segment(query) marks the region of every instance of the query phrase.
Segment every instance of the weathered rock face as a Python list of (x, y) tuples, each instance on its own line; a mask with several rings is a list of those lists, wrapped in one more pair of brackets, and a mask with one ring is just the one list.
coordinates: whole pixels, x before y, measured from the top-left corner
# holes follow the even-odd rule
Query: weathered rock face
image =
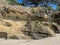
[[(28, 38), (29, 37), (29, 38), (32, 37), (33, 39), (40, 39), (40, 38), (43, 38), (51, 35), (51, 36), (55, 36), (55, 32), (49, 27), (50, 26), (50, 22), (46, 25), (45, 23), (46, 26), (43, 25), (42, 23), (39, 22), (40, 22), (35, 20), (35, 17), (38, 18), (39, 17), (40, 20), (40, 17), (38, 15), (40, 15), (40, 12), (43, 12), (44, 13), (41, 9), (42, 9), (42, 7), (35, 7), (33, 9), (35, 12), (34, 13), (35, 13), (35, 15), (33, 13), (31, 13), (32, 12), (32, 7), (24, 7), (24, 6), (15, 5), (13, 6), (13, 5), (8, 4), (8, 2), (6, 0), (0, 0), (0, 4), (1, 6), (0, 7), (1, 7), (1, 10), (0, 10), (0, 15), (2, 15), (3, 19), (0, 21), (0, 32), (4, 32), (7, 33), (9, 38), (19, 38), (20, 39), (22, 37), (22, 38)], [(28, 24), (28, 26), (26, 27), (27, 20), (24, 19), (30, 19), (31, 18), (32, 20), (34, 19), (35, 21), (33, 21), (30, 23), (30, 25)], [(47, 16), (47, 14), (43, 14), (44, 16), (43, 18), (44, 18), (44, 20), (47, 20), (49, 18), (49, 16)], [(19, 21), (16, 21), (16, 19), (22, 19), (23, 21), (21, 21), (19, 20)], [(27, 29), (29, 32), (26, 32)], [(39, 14), (37, 14), (38, 12)], [(8, 19), (7, 21), (6, 19)], [(12, 19), (14, 19), (13, 21)], [(26, 36), (25, 34), (27, 34)], [(29, 35), (28, 37), (27, 35)], [(37, 15), (37, 16), (34, 16)], [(23, 32), (23, 31), (25, 31)], [(26, 33), (24, 34), (24, 33)], [(4, 3), (4, 4), (3, 4)], [(41, 8), (41, 9), (40, 8)], [(27, 13), (26, 13), (27, 12)], [(37, 19), (38, 20), (38, 19)], [(48, 26), (47, 26), (48, 25)]]
[[(32, 8), (31, 7), (27, 7), (15, 5), (16, 6), (10, 5), (2, 5), (1, 9), (3, 10), (2, 13), (3, 13), (3, 17), (6, 17), (11, 18), (9, 17), (14, 18), (16, 18), (16, 17), (20, 19), (25, 19), (32, 18), (34, 19), (36, 17), (30, 12), (32, 12)], [(34, 8), (34, 11), (39, 12), (39, 8), (41, 7), (36, 7), (38, 8)], [(26, 14), (26, 12), (27, 12), (27, 13)], [(36, 15), (37, 15), (37, 14), (36, 13)], [(13, 17), (13, 16), (14, 16), (15, 17)], [(24, 17), (25, 18), (23, 18), (23, 17)]]
[(5, 0), (0, 0), (0, 4), (7, 4), (9, 3)]
[[(11, 19), (14, 18), (15, 19), (15, 18), (18, 18), (18, 19), (28, 19), (28, 18), (35, 18), (30, 16), (30, 15), (33, 15), (31, 13), (32, 12), (32, 8), (31, 7), (19, 6), (19, 5), (11, 5), (7, 3), (10, 3), (8, 1), (5, 0), (0, 0), (0, 10), (2, 10), (2, 11), (0, 11), (0, 14), (2, 12), (4, 18), (7, 18), (8, 19), (8, 18), (11, 18)], [(36, 8), (34, 8), (34, 9), (36, 12), (39, 12), (40, 7), (36, 7)], [(27, 12), (27, 13), (24, 13), (24, 12)], [(5, 7), (5, 9), (4, 8)], [(8, 13), (8, 12), (10, 12)], [(29, 13), (27, 14), (27, 13)], [(23, 17), (25, 17), (23, 18)], [(7, 8), (7, 9), (6, 9)], [(30, 14), (30, 15), (29, 15)]]

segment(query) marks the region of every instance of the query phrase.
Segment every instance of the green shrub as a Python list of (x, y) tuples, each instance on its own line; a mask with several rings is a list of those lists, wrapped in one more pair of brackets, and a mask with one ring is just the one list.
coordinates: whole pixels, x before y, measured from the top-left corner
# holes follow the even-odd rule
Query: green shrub
[(32, 14), (33, 13), (35, 12), (33, 6), (31, 9)]
[(60, 7), (59, 5), (57, 9), (60, 11)]
[(20, 5), (21, 4), (16, 1), (18, 0), (6, 0), (11, 4), (16, 4)]

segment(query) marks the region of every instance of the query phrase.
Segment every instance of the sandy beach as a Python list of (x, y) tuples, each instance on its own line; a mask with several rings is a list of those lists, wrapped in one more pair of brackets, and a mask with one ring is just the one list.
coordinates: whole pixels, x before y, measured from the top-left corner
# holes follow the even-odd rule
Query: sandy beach
[(14, 40), (8, 39), (10, 40), (5, 40), (1, 39), (0, 41), (0, 45), (60, 45), (60, 34), (56, 34), (56, 37), (50, 37), (38, 40)]

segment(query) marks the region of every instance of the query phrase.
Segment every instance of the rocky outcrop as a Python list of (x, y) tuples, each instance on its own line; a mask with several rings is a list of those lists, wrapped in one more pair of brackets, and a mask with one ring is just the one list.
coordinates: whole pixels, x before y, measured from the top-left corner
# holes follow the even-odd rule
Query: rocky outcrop
[(8, 1), (6, 0), (0, 0), (0, 4), (6, 5), (7, 3), (8, 5)]

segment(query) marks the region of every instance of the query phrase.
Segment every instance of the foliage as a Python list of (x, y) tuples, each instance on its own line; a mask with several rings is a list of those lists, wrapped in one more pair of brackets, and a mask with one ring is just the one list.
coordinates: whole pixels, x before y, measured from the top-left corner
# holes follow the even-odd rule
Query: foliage
[(38, 7), (36, 8), (32, 7), (31, 10), (31, 15), (37, 17), (41, 17), (41, 15), (42, 15), (44, 11), (43, 12), (42, 7)]
[(21, 5), (16, 1), (18, 0), (6, 0), (11, 4), (18, 4)]
[(57, 9), (60, 11), (60, 7), (59, 5)]
[(9, 1), (11, 3), (16, 3), (16, 0), (6, 0)]
[(34, 3), (36, 7), (39, 3), (40, 1), (40, 0), (29, 0), (33, 5)]
[(53, 10), (52, 7), (48, 7), (48, 10)]
[(32, 6), (31, 10), (33, 14), (34, 12), (34, 8)]
[(33, 5), (38, 6), (39, 3), (40, 5), (41, 1), (43, 5), (44, 3), (44, 7), (45, 5), (46, 7), (49, 2), (54, 3), (58, 3), (60, 1), (56, 0), (23, 0), (26, 2), (31, 2), (31, 4), (35, 4)]

